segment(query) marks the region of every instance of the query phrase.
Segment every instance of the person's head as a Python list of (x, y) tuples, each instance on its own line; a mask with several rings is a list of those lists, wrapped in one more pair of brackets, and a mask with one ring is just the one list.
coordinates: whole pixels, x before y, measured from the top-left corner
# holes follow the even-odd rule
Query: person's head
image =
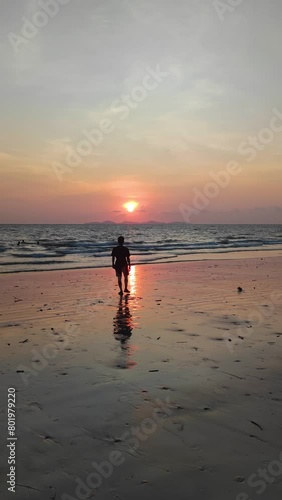
[(125, 244), (124, 243), (124, 237), (123, 236), (119, 236), (118, 240), (118, 244), (121, 245)]

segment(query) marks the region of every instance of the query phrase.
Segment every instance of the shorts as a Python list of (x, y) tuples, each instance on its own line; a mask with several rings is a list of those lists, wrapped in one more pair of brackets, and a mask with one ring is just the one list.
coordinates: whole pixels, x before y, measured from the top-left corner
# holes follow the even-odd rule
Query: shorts
[(117, 268), (115, 269), (116, 273), (117, 278), (118, 277), (121, 277), (122, 273), (124, 276), (128, 276), (129, 274), (129, 269), (127, 265), (122, 268)]

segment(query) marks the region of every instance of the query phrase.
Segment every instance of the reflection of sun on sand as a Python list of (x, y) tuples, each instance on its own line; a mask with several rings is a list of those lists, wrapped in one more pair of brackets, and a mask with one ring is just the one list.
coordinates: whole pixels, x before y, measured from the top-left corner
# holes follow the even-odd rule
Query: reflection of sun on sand
[(137, 289), (137, 283), (136, 270), (136, 266), (131, 266), (131, 269), (129, 277), (130, 290), (132, 295), (136, 293)]

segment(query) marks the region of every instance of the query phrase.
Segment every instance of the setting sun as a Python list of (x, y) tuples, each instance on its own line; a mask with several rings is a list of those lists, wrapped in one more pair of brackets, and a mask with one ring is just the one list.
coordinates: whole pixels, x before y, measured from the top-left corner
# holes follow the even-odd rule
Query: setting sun
[(135, 211), (135, 209), (138, 207), (138, 203), (134, 201), (128, 201), (130, 202), (126, 202), (123, 206), (127, 211), (131, 213)]

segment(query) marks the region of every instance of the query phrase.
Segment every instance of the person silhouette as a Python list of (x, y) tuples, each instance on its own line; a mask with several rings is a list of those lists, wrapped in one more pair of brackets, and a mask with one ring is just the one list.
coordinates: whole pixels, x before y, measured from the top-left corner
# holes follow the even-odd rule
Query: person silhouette
[(131, 293), (128, 289), (128, 277), (130, 270), (130, 253), (128, 248), (124, 246), (124, 237), (120, 236), (118, 239), (118, 246), (114, 247), (112, 251), (112, 265), (113, 269), (115, 269), (118, 280), (118, 285), (120, 290), (118, 295), (123, 295), (122, 284), (122, 274), (124, 277), (124, 293)]

